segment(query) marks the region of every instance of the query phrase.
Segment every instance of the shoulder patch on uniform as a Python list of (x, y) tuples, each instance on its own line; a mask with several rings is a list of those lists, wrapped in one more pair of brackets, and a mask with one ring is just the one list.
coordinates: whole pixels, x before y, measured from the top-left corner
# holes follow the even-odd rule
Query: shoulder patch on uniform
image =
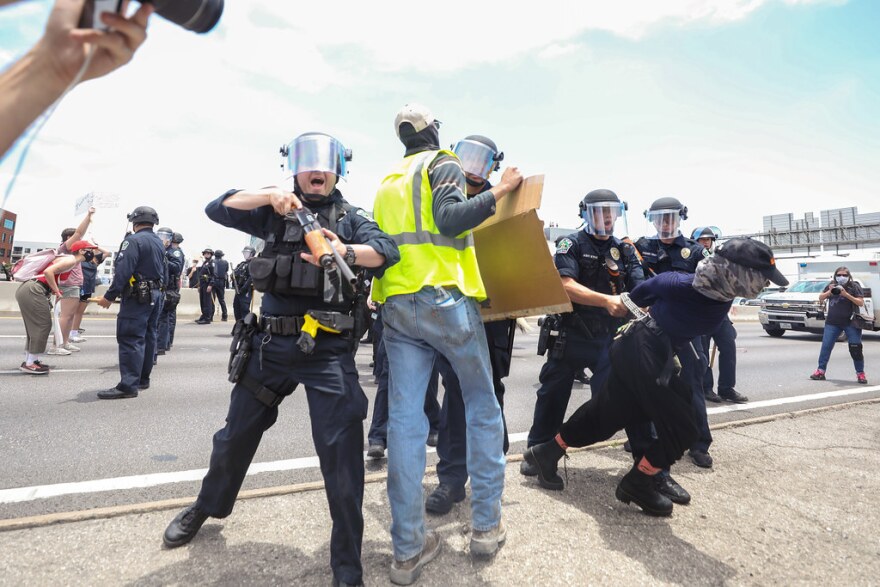
[(128, 247), (130, 245), (130, 241), (126, 240), (121, 244), (121, 251), (125, 251)]
[(362, 217), (371, 222), (375, 222), (375, 220), (363, 209), (358, 208), (356, 214)]
[(174, 256), (177, 257), (181, 257), (182, 255), (182, 254), (179, 250), (175, 250), (173, 253)]
[(565, 254), (569, 251), (573, 244), (572, 240), (566, 237), (559, 240), (557, 244), (556, 252), (561, 254)]
[(616, 261), (620, 259), (620, 254), (619, 250), (615, 247), (611, 247), (609, 251), (611, 258)]
[(691, 253), (690, 249), (686, 248), (682, 248), (680, 253), (682, 258), (684, 259), (688, 259), (690, 257)]

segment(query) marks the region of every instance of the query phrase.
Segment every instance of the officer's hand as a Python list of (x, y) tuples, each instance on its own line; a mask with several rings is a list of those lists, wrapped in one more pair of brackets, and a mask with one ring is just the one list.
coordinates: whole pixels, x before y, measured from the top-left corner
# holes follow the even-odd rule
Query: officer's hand
[(521, 332), (525, 334), (531, 333), (534, 329), (530, 326), (525, 318), (520, 317), (516, 319), (516, 325)]
[(629, 312), (628, 310), (618, 295), (606, 297), (606, 304), (605, 308), (612, 317), (624, 318), (628, 316)]
[(111, 301), (104, 297), (100, 298), (96, 302), (99, 306), (105, 309), (109, 309), (112, 303)]
[(212, 286), (208, 285), (206, 288), (207, 293), (212, 291)]
[(338, 252), (340, 256), (344, 256), (346, 252), (345, 244), (341, 242), (337, 235), (328, 229), (326, 228), (322, 228), (322, 231), (330, 243), (333, 248)]
[(283, 190), (274, 186), (273, 188), (267, 188), (267, 193), (269, 202), (277, 214), (284, 216), (292, 210), (302, 208), (302, 204), (296, 195), (291, 192)]

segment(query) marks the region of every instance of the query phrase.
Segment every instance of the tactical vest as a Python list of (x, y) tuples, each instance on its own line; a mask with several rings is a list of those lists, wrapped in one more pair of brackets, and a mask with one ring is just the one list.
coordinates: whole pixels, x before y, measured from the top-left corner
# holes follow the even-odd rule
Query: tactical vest
[[(659, 239), (642, 237), (637, 241), (636, 246), (642, 255), (645, 267), (649, 268), (655, 275), (669, 271), (676, 271), (688, 273), (694, 273), (697, 265), (704, 257), (701, 246), (697, 247), (695, 242), (688, 239), (682, 239), (686, 243), (682, 246), (679, 238), (669, 245), (663, 244)], [(651, 273), (646, 270), (646, 277), (650, 277)]]
[[(321, 307), (329, 305), (338, 307), (343, 311), (349, 311), (353, 301), (350, 292), (341, 286), (340, 280), (332, 283), (323, 268), (312, 264), (302, 259), (300, 253), (309, 252), (304, 237), (304, 230), (296, 220), (285, 219), (279, 221), (275, 231), (268, 236), (264, 250), (250, 261), (249, 269), (254, 289), (283, 296), (312, 297), (324, 302)], [(320, 224), (335, 233), (337, 223), (352, 207), (346, 203), (327, 206), (316, 214), (320, 219)]]
[[(583, 231), (579, 231), (576, 237), (578, 244), (579, 255), (578, 260), (579, 271), (577, 282), (594, 291), (608, 295), (618, 295), (623, 292), (632, 269), (629, 263), (632, 245), (620, 241), (614, 237), (609, 238), (609, 247), (599, 246)], [(586, 320), (591, 330), (607, 330), (619, 321), (610, 316), (605, 309), (573, 303), (574, 312)]]
[(426, 286), (455, 286), (465, 295), (482, 301), (486, 295), (477, 263), (472, 232), (469, 230), (453, 237), (444, 236), (437, 228), (433, 214), (433, 196), (428, 174), (430, 163), (440, 154), (455, 156), (450, 150), (421, 152), (404, 158), (395, 170), (384, 179), (376, 197), (373, 213), (380, 228), (392, 238), (399, 248), (401, 260), (386, 270), (382, 277), (374, 280), (372, 300), (383, 303), (389, 296), (413, 293)]
[(250, 261), (243, 261), (236, 266), (236, 267), (233, 271), (233, 279), (235, 280), (236, 288), (239, 292), (244, 287), (249, 277), (249, 265)]

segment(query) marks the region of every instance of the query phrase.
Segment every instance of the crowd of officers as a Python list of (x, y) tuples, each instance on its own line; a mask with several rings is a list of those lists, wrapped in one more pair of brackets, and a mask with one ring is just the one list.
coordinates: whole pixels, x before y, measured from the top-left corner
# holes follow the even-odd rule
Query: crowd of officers
[[(486, 297), (477, 266), (471, 230), (495, 212), (495, 203), (517, 188), (522, 178), (515, 166), (505, 170), (497, 187), (488, 182), (504, 155), (490, 138), (471, 134), (449, 150), (439, 148), (438, 123), (425, 107), (410, 104), (398, 113), (394, 128), (405, 149), (404, 159), (383, 182), (375, 206), (376, 219), (345, 200), (337, 186), (352, 155), (337, 139), (322, 133), (303, 133), (282, 149), (293, 189), (230, 190), (206, 205), (211, 220), (265, 241), (261, 253), (248, 246), (232, 274), (235, 320), (228, 378), (234, 384), (225, 426), (214, 435), (210, 464), (196, 502), (173, 519), (162, 538), (169, 549), (192, 541), (206, 519), (228, 517), (264, 432), (275, 423), (280, 403), (302, 384), (307, 397), (312, 430), (333, 522), (329, 556), (335, 585), (362, 584), (363, 421), (369, 404), (359, 382), (353, 355), (372, 315), (383, 316), (384, 332), (373, 343), (385, 345), (387, 436), (373, 450), (381, 457), (387, 441), (394, 558), (388, 576), (396, 584), (412, 584), (440, 549), (440, 536), (426, 528), (422, 513), (444, 514), (465, 497), (465, 483), (471, 479), (472, 533), (470, 547), (473, 556), (493, 555), (507, 538), (500, 507), (508, 436), (503, 417), (504, 379), (510, 370), (515, 321), (480, 322), (478, 302)], [(718, 324), (730, 305), (729, 296), (708, 300), (713, 288), (750, 292), (767, 284), (762, 274), (773, 264), (772, 255), (749, 244), (699, 273), (700, 261), (712, 258), (718, 229), (698, 229), (691, 240), (678, 229), (688, 210), (676, 198), (658, 198), (644, 214), (657, 233), (634, 242), (614, 235), (618, 219), (625, 219), (626, 205), (610, 190), (598, 188), (578, 203), (584, 227), (558, 240), (554, 260), (574, 311), (543, 318), (538, 354), (545, 354), (522, 474), (537, 477), (541, 486), (555, 491), (565, 487), (554, 466), (566, 447), (559, 434), (575, 380), (589, 367), (594, 398), (602, 394), (609, 379), (626, 388), (626, 381), (612, 368), (612, 341), (630, 316), (642, 313), (625, 296), (647, 280), (664, 281), (647, 299), (661, 300), (669, 287), (662, 274), (691, 275), (671, 293), (670, 309), (690, 294), (709, 301), (711, 330), (688, 329), (686, 353), (676, 347), (680, 369), (669, 360), (636, 373), (664, 389), (678, 386), (677, 425), (663, 412), (641, 412), (641, 418), (608, 417), (626, 428), (638, 483), (626, 476), (616, 497), (654, 515), (668, 515), (673, 503), (687, 504), (691, 497), (668, 473), (685, 448), (698, 466), (712, 467), (705, 401), (747, 401), (734, 390), (732, 323)], [(155, 209), (140, 206), (129, 216), (134, 228), (120, 248), (114, 280), (101, 305), (122, 299), (117, 327), (121, 380), (115, 388), (99, 394), (102, 398), (134, 397), (148, 386), (155, 355), (171, 350), (181, 281), (199, 289), (202, 312), (197, 324), (211, 323), (216, 299), (226, 320), (225, 292), (229, 269), (221, 251), (202, 250), (203, 262), (186, 271), (179, 233), (160, 227)], [(425, 500), (422, 486), (425, 464), (423, 445), (436, 427), (439, 484)], [(428, 427), (426, 392), (432, 370), (440, 373), (446, 391), (438, 424)], [(717, 395), (712, 390), (709, 342), (713, 338), (722, 357)], [(648, 321), (636, 336), (662, 336), (655, 323)], [(259, 315), (252, 311), (253, 290), (263, 292)], [(751, 270), (747, 266), (754, 256), (764, 256)]]

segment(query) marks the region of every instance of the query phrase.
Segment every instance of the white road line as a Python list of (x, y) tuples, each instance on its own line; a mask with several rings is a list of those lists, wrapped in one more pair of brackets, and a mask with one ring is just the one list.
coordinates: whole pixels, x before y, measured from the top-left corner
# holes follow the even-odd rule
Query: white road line
[[(64, 373), (87, 372), (100, 372), (104, 370), (100, 369), (69, 369), (51, 368), (51, 373)], [(17, 369), (13, 370), (0, 370), (0, 374), (13, 374), (22, 373), (20, 370)]]
[[(115, 333), (110, 335), (89, 335), (86, 339), (86, 343), (90, 339), (107, 338), (111, 338), (116, 339)], [(0, 335), (0, 338), (17, 338), (19, 339), (27, 337), (24, 333), (19, 335)]]
[[(67, 495), (151, 487), (173, 483), (201, 480), (207, 472), (207, 468), (187, 471), (138, 475), (78, 482), (16, 488), (0, 490), (0, 504), (14, 503)], [(716, 414), (813, 401), (824, 399), (851, 396), (880, 391), (880, 386), (868, 386), (848, 389), (739, 404), (708, 409), (709, 414)], [(252, 463), (247, 473), (248, 476), (266, 472), (273, 472), (315, 468), (319, 467), (318, 457), (314, 456), (261, 463)], [(510, 443), (527, 440), (527, 432), (509, 434)], [(435, 449), (428, 449), (429, 454)]]

